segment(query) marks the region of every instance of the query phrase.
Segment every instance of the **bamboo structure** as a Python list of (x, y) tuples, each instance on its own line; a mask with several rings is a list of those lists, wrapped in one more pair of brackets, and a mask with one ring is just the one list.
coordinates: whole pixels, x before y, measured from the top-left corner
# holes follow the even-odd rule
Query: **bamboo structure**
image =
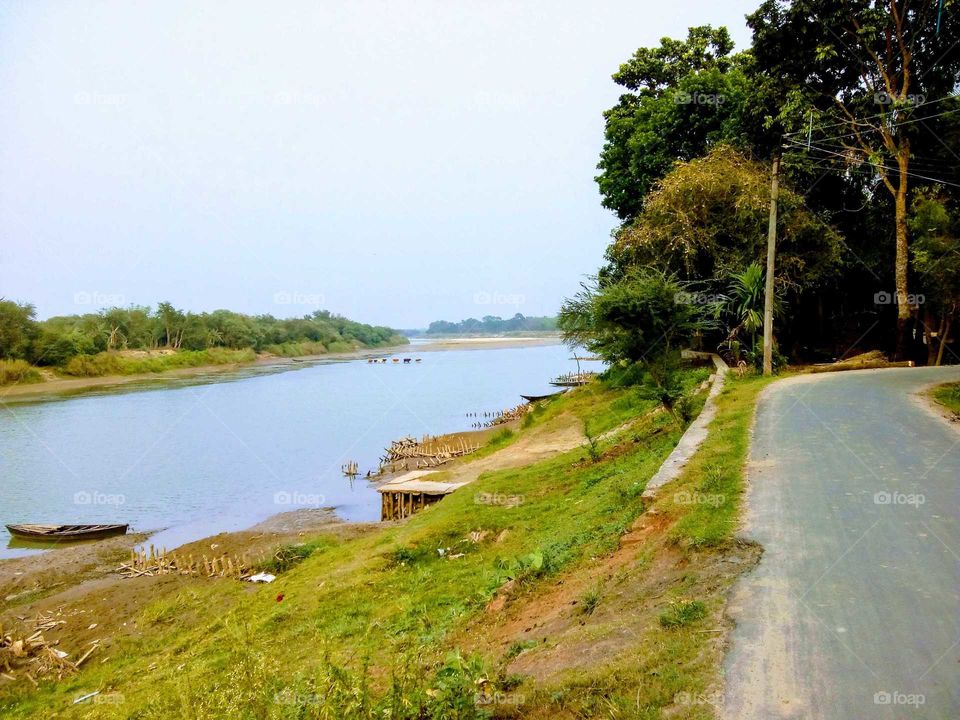
[(244, 579), (252, 574), (252, 566), (245, 553), (241, 556), (224, 554), (208, 559), (206, 555), (195, 559), (192, 553), (182, 557), (178, 552), (168, 553), (165, 549), (158, 551), (151, 545), (148, 550), (131, 550), (130, 562), (122, 563), (117, 571), (122, 577), (129, 578), (146, 576), (151, 577), (172, 574), (214, 577), (233, 577), (239, 579)]

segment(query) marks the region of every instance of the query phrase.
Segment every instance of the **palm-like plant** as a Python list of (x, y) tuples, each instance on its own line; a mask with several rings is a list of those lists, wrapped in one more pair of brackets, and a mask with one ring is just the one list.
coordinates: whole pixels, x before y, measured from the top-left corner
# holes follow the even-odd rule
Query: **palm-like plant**
[[(755, 348), (757, 332), (762, 329), (765, 297), (765, 274), (761, 265), (755, 261), (741, 272), (732, 274), (730, 278), (729, 294), (724, 296), (720, 309), (720, 315), (725, 316), (730, 329), (724, 344), (733, 351), (735, 355), (739, 355), (742, 333), (749, 334), (751, 351)], [(779, 314), (780, 307), (779, 300), (774, 296), (774, 315)]]

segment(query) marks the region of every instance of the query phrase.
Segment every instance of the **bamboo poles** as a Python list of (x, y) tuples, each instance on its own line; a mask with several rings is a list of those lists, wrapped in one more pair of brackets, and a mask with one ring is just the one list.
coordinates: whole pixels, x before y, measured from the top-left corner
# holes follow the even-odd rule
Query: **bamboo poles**
[(252, 566), (246, 554), (230, 556), (226, 553), (210, 558), (205, 554), (195, 559), (192, 553), (183, 556), (176, 551), (169, 553), (164, 549), (159, 551), (151, 544), (148, 549), (132, 550), (129, 562), (121, 563), (117, 571), (122, 577), (129, 578), (146, 576), (150, 577), (173, 574), (193, 576), (246, 578), (252, 574)]

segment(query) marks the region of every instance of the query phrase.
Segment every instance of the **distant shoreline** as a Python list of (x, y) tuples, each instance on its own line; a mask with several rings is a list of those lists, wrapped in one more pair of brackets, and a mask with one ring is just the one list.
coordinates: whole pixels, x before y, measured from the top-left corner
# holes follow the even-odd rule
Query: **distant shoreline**
[(0, 402), (12, 399), (20, 401), (70, 395), (94, 388), (118, 388), (137, 383), (177, 379), (187, 379), (203, 375), (226, 374), (248, 368), (265, 367), (294, 369), (299, 366), (320, 363), (324, 361), (358, 359), (376, 356), (394, 355), (452, 350), (471, 350), (501, 348), (514, 348), (556, 344), (560, 343), (560, 336), (501, 337), (475, 337), (421, 338), (427, 342), (359, 349), (354, 351), (330, 353), (297, 357), (283, 357), (264, 354), (249, 362), (232, 363), (181, 368), (155, 373), (144, 373), (95, 377), (60, 378), (27, 384), (15, 384), (0, 387)]

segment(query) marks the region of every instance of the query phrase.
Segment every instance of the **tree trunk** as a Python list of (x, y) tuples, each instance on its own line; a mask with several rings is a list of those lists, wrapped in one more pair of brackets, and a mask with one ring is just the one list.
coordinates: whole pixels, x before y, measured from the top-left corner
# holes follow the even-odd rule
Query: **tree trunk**
[(952, 313), (947, 313), (945, 316), (943, 326), (943, 331), (939, 339), (939, 347), (936, 362), (937, 367), (941, 365), (944, 351), (948, 338), (951, 327), (952, 319)]
[(894, 360), (906, 360), (909, 329), (912, 309), (908, 301), (908, 276), (909, 248), (907, 218), (907, 204), (909, 153), (909, 143), (905, 140), (901, 143), (898, 155), (899, 181), (895, 195), (895, 218), (896, 240), (895, 271), (895, 286), (897, 301), (897, 330), (895, 354)]
[[(935, 318), (929, 308), (925, 310), (925, 315), (923, 323), (924, 335), (927, 347), (927, 366), (932, 366), (936, 363), (937, 349), (937, 345), (934, 341), (935, 334), (930, 330), (934, 326)], [(939, 327), (942, 333), (942, 320)], [(935, 336), (939, 339), (939, 334)]]

